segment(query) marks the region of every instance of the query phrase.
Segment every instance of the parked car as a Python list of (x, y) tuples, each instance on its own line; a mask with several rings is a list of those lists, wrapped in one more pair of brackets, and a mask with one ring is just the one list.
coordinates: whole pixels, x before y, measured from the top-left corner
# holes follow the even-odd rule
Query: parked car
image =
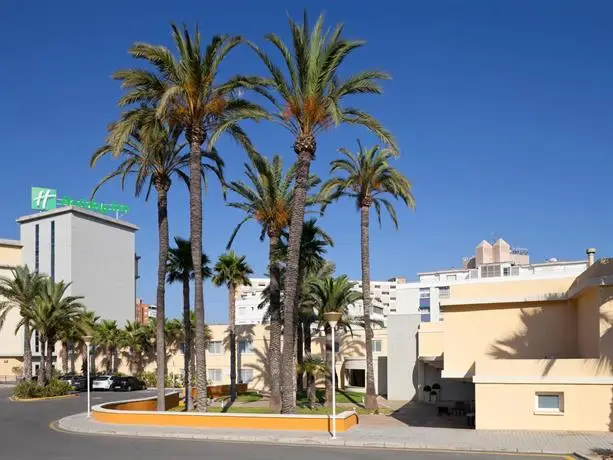
[(109, 375), (100, 375), (102, 376), (97, 376), (93, 378), (92, 389), (95, 390), (105, 390), (107, 391), (111, 389), (112, 382), (113, 380), (113, 376)]
[(78, 376), (75, 374), (65, 374), (67, 375), (62, 375), (57, 378), (60, 380), (65, 381), (69, 384), (73, 386), (74, 386), (74, 383), (73, 382), (80, 376)]
[(114, 377), (112, 382), (111, 389), (114, 391), (124, 391), (143, 390), (147, 388), (145, 382), (135, 377), (128, 376), (126, 377)]
[[(72, 381), (72, 386), (74, 387), (76, 391), (86, 391), (87, 389), (87, 377), (85, 376), (76, 376)], [(93, 379), (90, 378), (90, 389), (92, 389), (93, 385)]]

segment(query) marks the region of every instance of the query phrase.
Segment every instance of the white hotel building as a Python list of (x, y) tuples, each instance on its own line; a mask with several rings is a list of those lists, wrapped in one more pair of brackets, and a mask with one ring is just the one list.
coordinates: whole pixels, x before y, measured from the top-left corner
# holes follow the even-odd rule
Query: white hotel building
[[(236, 298), (236, 324), (242, 325), (255, 324), (262, 324), (264, 321), (265, 309), (257, 307), (263, 302), (262, 293), (269, 283), (269, 278), (250, 278), (251, 286), (243, 286), (237, 291)], [(403, 278), (395, 278), (385, 281), (371, 281), (371, 297), (373, 300), (373, 307), (372, 318), (377, 321), (385, 322), (388, 315), (396, 311), (398, 299), (396, 293), (399, 286), (406, 282)], [(363, 306), (361, 301), (349, 306), (349, 314), (353, 316), (358, 317), (363, 315)], [(357, 281), (353, 281), (358, 289), (362, 286), (361, 282)]]

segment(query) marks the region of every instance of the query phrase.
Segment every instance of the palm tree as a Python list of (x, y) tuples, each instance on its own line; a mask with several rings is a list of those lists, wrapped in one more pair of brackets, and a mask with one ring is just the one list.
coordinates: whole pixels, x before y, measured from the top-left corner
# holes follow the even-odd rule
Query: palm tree
[(269, 242), (269, 272), (270, 282), (268, 288), (270, 308), (270, 331), (269, 354), (268, 358), (270, 373), (270, 408), (275, 411), (280, 410), (280, 371), (282, 322), (281, 321), (281, 271), (277, 250), (282, 232), (289, 224), (293, 191), (292, 183), (293, 170), (284, 175), (282, 161), (280, 155), (275, 155), (271, 161), (255, 152), (250, 154), (251, 165), (245, 164), (246, 175), (250, 183), (246, 184), (241, 181), (232, 181), (228, 187), (240, 197), (243, 201), (227, 203), (227, 205), (244, 211), (246, 215), (242, 221), (236, 226), (230, 238), (227, 249), (231, 247), (233, 241), (243, 224), (250, 220), (254, 220), (260, 224), (262, 230), (260, 236), (262, 242), (267, 235)]
[[(334, 278), (317, 279), (310, 284), (309, 289), (310, 301), (317, 312), (320, 321), (320, 327), (324, 328), (326, 339), (325, 353), (326, 355), (326, 363), (329, 363), (330, 373), (335, 372), (331, 367), (331, 353), (336, 353), (336, 344), (331, 342), (331, 329), (328, 323), (324, 319), (325, 312), (339, 312), (343, 314), (341, 319), (336, 326), (340, 328), (350, 329), (352, 321), (347, 312), (349, 306), (361, 298), (361, 293), (354, 289), (356, 284), (352, 282), (344, 275), (341, 276)], [(331, 405), (332, 390), (331, 377), (326, 379), (326, 405)], [(329, 351), (328, 344), (331, 344)]]
[[(193, 38), (186, 27), (181, 30), (173, 23), (172, 34), (178, 54), (174, 55), (167, 47), (136, 42), (130, 49), (130, 54), (135, 58), (145, 60), (155, 70), (133, 69), (117, 71), (114, 76), (128, 92), (118, 101), (120, 106), (155, 103), (157, 107), (157, 116), (180, 128), (184, 131), (190, 150), (189, 174), (190, 212), (190, 235), (193, 264), (197, 267), (202, 266), (202, 191), (201, 176), (202, 172), (201, 157), (202, 146), (206, 141), (205, 151), (210, 152), (222, 134), (227, 133), (250, 151), (251, 144), (245, 133), (238, 124), (241, 120), (250, 119), (257, 120), (267, 117), (266, 112), (257, 105), (253, 104), (238, 96), (238, 90), (244, 87), (259, 90), (263, 79), (236, 76), (224, 82), (217, 82), (220, 65), (231, 51), (242, 42), (242, 38), (225, 35), (214, 37), (204, 51), (201, 47), (201, 35), (197, 28)], [(194, 299), (197, 323), (196, 332), (196, 352), (199, 369), (197, 376), (198, 411), (206, 411), (207, 402), (205, 341), (204, 332), (205, 319), (203, 295), (203, 278), (201, 272), (197, 270), (194, 275)]]
[(110, 374), (116, 373), (115, 359), (118, 349), (122, 342), (122, 333), (115, 320), (103, 320), (97, 325), (93, 335), (93, 343), (103, 349), (106, 355), (107, 372)]
[(58, 340), (60, 340), (62, 349), (61, 353), (62, 365), (62, 371), (64, 374), (68, 374), (69, 357), (70, 355), (70, 371), (73, 375), (75, 372), (75, 344), (79, 343), (88, 332), (90, 325), (90, 319), (93, 312), (85, 312), (82, 316), (66, 324), (58, 333)]
[(135, 374), (141, 371), (142, 363), (142, 355), (146, 348), (146, 344), (144, 342), (145, 336), (144, 331), (144, 327), (136, 321), (127, 321), (122, 331), (120, 339), (120, 347), (126, 349), (125, 353), (127, 357), (129, 369), (131, 373)]
[(59, 333), (64, 327), (69, 327), (72, 322), (82, 321), (85, 314), (85, 306), (78, 301), (84, 297), (65, 295), (71, 283), (55, 282), (48, 278), (44, 282), (39, 295), (35, 298), (31, 318), (22, 318), (21, 323), (31, 321), (34, 329), (38, 331), (41, 343), (47, 345), (41, 348), (42, 355), (38, 382), (42, 386), (47, 378), (51, 378), (53, 348)]
[(298, 371), (302, 374), (306, 374), (308, 383), (307, 388), (307, 396), (309, 408), (313, 408), (317, 400), (316, 393), (316, 379), (318, 375), (329, 375), (329, 370), (324, 360), (318, 357), (315, 357), (308, 353), (301, 364), (298, 364)]
[(13, 308), (18, 310), (22, 319), (15, 331), (16, 335), (21, 327), (23, 327), (24, 349), (24, 354), (23, 377), (26, 381), (32, 381), (32, 362), (31, 339), (33, 331), (31, 321), (31, 314), (33, 310), (35, 298), (40, 294), (43, 282), (45, 278), (36, 272), (31, 272), (27, 266), (19, 266), (11, 269), (11, 276), (7, 277), (0, 277), (0, 296), (6, 300), (0, 301), (0, 330), (8, 313)]
[(344, 148), (339, 149), (344, 157), (331, 162), (331, 173), (340, 174), (330, 179), (322, 187), (321, 193), (324, 199), (329, 200), (347, 196), (354, 200), (357, 208), (360, 212), (361, 252), (362, 286), (365, 334), (366, 358), (366, 388), (365, 409), (377, 410), (372, 350), (372, 340), (373, 334), (370, 316), (371, 312), (370, 281), (369, 232), (370, 209), (374, 207), (380, 226), (382, 206), (386, 209), (397, 229), (398, 225), (396, 213), (392, 203), (381, 195), (386, 195), (402, 200), (407, 207), (414, 208), (414, 201), (409, 180), (390, 164), (394, 151), (376, 146), (366, 150), (358, 140), (358, 154), (356, 155)]
[[(164, 410), (165, 401), (163, 379), (165, 374), (164, 361), (165, 348), (164, 341), (165, 295), (166, 267), (168, 256), (169, 235), (168, 226), (168, 207), (167, 198), (173, 177), (177, 176), (188, 183), (189, 179), (184, 171), (189, 165), (189, 155), (182, 152), (185, 145), (180, 142), (181, 129), (169, 126), (159, 121), (154, 110), (150, 108), (141, 107), (137, 111), (124, 113), (119, 121), (110, 126), (106, 144), (95, 152), (90, 162), (92, 168), (103, 157), (108, 155), (119, 156), (123, 159), (120, 165), (97, 185), (92, 194), (92, 197), (101, 185), (116, 177), (120, 177), (122, 186), (129, 175), (135, 175), (135, 196), (139, 196), (145, 187), (147, 200), (153, 187), (157, 194), (157, 209), (159, 245), (156, 301), (158, 322), (157, 341), (158, 410)], [(214, 163), (210, 168), (220, 171), (222, 166), (216, 154), (200, 155), (198, 160), (202, 162), (204, 156), (212, 159)], [(128, 137), (122, 136), (129, 127)]]
[[(184, 385), (187, 390), (190, 386), (190, 380), (189, 371), (191, 359), (191, 354), (193, 341), (191, 332), (193, 327), (190, 323), (190, 280), (194, 280), (194, 272), (191, 251), (191, 245), (190, 241), (175, 236), (175, 243), (176, 247), (170, 248), (167, 266), (167, 282), (170, 284), (177, 282), (182, 282), (183, 300), (183, 323), (185, 344), (184, 349)], [(201, 263), (202, 275), (204, 279), (211, 277), (211, 271), (209, 267), (209, 258), (203, 253), (201, 259)], [(193, 402), (191, 396), (191, 391), (186, 391), (186, 408), (188, 411), (193, 409)]]
[(230, 367), (230, 401), (236, 400), (236, 353), (235, 308), (237, 290), (242, 286), (247, 286), (252, 285), (248, 276), (254, 272), (246, 261), (244, 256), (239, 256), (232, 251), (221, 255), (214, 268), (215, 273), (212, 280), (215, 285), (220, 286), (225, 284), (228, 288), (229, 302), (229, 325)]
[(343, 25), (339, 25), (332, 31), (324, 30), (324, 16), (320, 15), (313, 29), (309, 30), (306, 11), (302, 25), (288, 19), (293, 41), (291, 49), (275, 34), (269, 34), (265, 37), (280, 53), (286, 70), (285, 74), (268, 55), (255, 46), (251, 45), (270, 72), (270, 84), (281, 102), (273, 101), (277, 111), (272, 115), (295, 136), (294, 150), (297, 155), (294, 198), (292, 208), (285, 294), (286, 314), (284, 318), (282, 369), (282, 413), (294, 413), (296, 408), (294, 386), (296, 376), (293, 349), (295, 329), (293, 305), (299, 281), (299, 257), (301, 234), (304, 216), (310, 165), (315, 156), (316, 148), (316, 138), (320, 132), (333, 125), (348, 124), (364, 126), (380, 138), (394, 150), (398, 150), (393, 136), (371, 115), (359, 108), (344, 106), (343, 102), (349, 97), (360, 94), (381, 94), (382, 90), (377, 81), (389, 78), (388, 74), (378, 71), (364, 71), (341, 79), (341, 66), (346, 57), (366, 42), (342, 38)]

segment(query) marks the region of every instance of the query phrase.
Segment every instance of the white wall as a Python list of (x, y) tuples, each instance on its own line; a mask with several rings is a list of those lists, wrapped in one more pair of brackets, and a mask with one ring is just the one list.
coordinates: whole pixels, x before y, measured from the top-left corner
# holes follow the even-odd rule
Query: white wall
[(117, 320), (120, 326), (134, 317), (135, 293), (135, 233), (113, 224), (101, 223), (88, 216), (73, 213), (71, 222), (72, 236), (71, 259), (72, 265), (72, 294), (85, 296), (84, 303), (104, 319)]

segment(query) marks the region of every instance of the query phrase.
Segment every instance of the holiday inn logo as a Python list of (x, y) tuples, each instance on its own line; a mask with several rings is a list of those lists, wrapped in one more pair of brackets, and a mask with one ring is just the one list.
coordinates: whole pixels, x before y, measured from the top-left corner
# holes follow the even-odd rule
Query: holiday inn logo
[(69, 196), (65, 196), (58, 198), (57, 190), (48, 188), (36, 187), (31, 187), (31, 209), (36, 210), (45, 211), (54, 209), (61, 206), (74, 206), (102, 213), (114, 212), (116, 217), (128, 213), (129, 207), (125, 205), (114, 203), (102, 203), (91, 200), (82, 199), (78, 200), (73, 199)]
[(57, 194), (56, 190), (52, 189), (36, 187), (32, 187), (31, 191), (32, 209), (37, 210), (48, 210), (53, 209), (57, 207)]

